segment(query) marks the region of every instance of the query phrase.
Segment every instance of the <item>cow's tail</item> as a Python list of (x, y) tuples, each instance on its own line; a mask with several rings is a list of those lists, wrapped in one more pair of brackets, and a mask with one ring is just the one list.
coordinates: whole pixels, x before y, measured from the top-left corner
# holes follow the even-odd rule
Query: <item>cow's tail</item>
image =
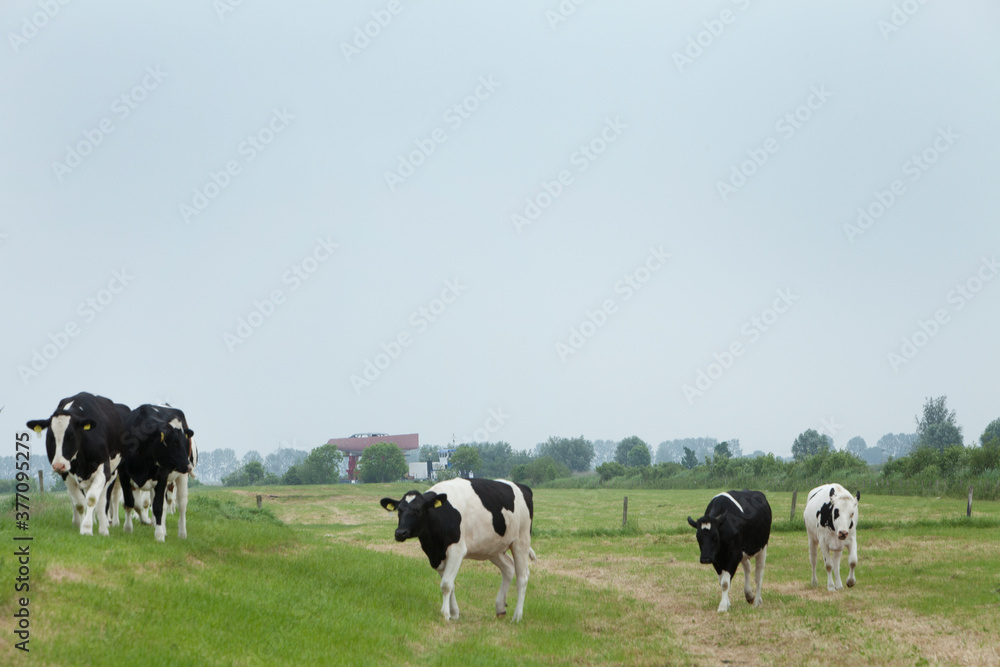
[(538, 561), (537, 556), (533, 549), (529, 547), (529, 559), (532, 561)]

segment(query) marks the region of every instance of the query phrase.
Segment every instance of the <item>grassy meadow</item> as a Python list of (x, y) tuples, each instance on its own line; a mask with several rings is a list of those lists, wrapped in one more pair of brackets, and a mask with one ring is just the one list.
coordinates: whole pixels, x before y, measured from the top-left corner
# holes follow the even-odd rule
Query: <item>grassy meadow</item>
[[(439, 615), (439, 581), (415, 541), (398, 544), (391, 538), (397, 521), (376, 502), (384, 495), (400, 497), (412, 484), (244, 489), (194, 488), (188, 512), (188, 541), (176, 539), (176, 516), (168, 517), (167, 542), (155, 543), (151, 527), (139, 525), (131, 536), (114, 527), (109, 538), (79, 536), (71, 524), (69, 501), (63, 493), (31, 498), (30, 655), (14, 650), (15, 572), (11, 502), (3, 497), (0, 567), (0, 664), (104, 664), (255, 665), (301, 664), (446, 665), (539, 664), (829, 664), (837, 662), (880, 664), (999, 664), (1000, 654), (1000, 502), (976, 502), (972, 520), (966, 519), (964, 501), (862, 495), (857, 587), (828, 594), (821, 565), (819, 588), (811, 588), (801, 497), (794, 521), (789, 519), (791, 493), (768, 493), (775, 519), (764, 578), (764, 607), (756, 610), (742, 600), (739, 573), (731, 593), (733, 607), (727, 615), (718, 615), (719, 587), (712, 567), (698, 564), (697, 544), (685, 518), (700, 516), (714, 491), (536, 489), (533, 546), (540, 560), (533, 564), (522, 624), (494, 617), (493, 600), (501, 577), (493, 564), (465, 561), (456, 583), (462, 619), (447, 624)], [(622, 496), (629, 496), (629, 525), (622, 530)], [(264, 495), (264, 509), (256, 510), (255, 494)]]

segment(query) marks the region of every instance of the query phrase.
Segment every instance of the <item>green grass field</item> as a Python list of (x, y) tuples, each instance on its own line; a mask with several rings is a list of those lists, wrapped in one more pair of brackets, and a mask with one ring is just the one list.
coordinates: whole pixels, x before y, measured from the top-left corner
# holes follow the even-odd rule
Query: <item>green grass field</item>
[[(591, 664), (833, 664), (1000, 664), (1000, 502), (976, 502), (972, 521), (966, 520), (964, 502), (951, 499), (862, 496), (857, 587), (834, 594), (826, 591), (823, 571), (819, 589), (810, 588), (807, 544), (799, 507), (796, 520), (789, 520), (791, 493), (768, 493), (775, 517), (763, 587), (764, 607), (756, 610), (741, 600), (739, 574), (734, 582), (733, 608), (726, 616), (716, 613), (720, 589), (712, 567), (699, 565), (696, 541), (685, 517), (699, 517), (715, 491), (536, 490), (533, 546), (540, 559), (533, 565), (522, 624), (496, 618), (492, 607), (500, 577), (494, 565), (466, 560), (456, 582), (462, 619), (447, 624), (439, 615), (438, 579), (415, 541), (397, 545), (392, 537), (396, 522), (377, 502), (383, 495), (401, 496), (412, 484), (241, 489), (199, 488), (192, 491), (186, 542), (176, 538), (176, 517), (168, 517), (167, 543), (155, 544), (150, 527), (140, 526), (130, 536), (113, 527), (110, 538), (78, 536), (71, 524), (69, 502), (64, 493), (31, 498), (30, 655), (14, 649), (15, 572), (11, 501), (3, 499), (0, 605), (0, 664), (173, 664), (188, 665), (357, 664), (392, 665)], [(621, 530), (623, 495), (629, 496), (629, 526)], [(264, 511), (256, 510), (254, 496), (264, 494)]]

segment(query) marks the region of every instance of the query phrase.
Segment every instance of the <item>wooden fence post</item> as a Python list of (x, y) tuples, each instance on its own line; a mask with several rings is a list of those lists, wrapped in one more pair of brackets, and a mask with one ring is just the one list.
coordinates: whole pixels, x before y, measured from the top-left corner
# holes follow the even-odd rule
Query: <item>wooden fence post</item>
[(790, 521), (794, 521), (797, 498), (797, 488), (793, 492), (791, 507)]
[[(43, 476), (43, 470), (38, 470), (39, 492), (40, 494), (44, 493)], [(971, 498), (971, 492), (969, 497)], [(970, 501), (971, 504), (971, 499)]]
[(258, 494), (256, 497), (256, 505), (259, 510), (262, 506), (262, 496)]
[(628, 502), (628, 497), (625, 495), (623, 503), (623, 512), (622, 527), (625, 528), (627, 524)]
[(971, 510), (973, 498), (973, 485), (970, 484), (968, 494), (967, 517), (971, 517)]

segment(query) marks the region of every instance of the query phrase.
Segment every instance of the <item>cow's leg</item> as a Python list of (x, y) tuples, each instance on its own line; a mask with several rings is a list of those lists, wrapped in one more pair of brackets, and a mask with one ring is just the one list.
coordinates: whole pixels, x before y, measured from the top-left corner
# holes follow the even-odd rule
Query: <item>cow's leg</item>
[(750, 556), (746, 556), (741, 563), (743, 568), (745, 577), (745, 582), (744, 591), (747, 602), (752, 604), (754, 601), (754, 593), (751, 587), (750, 560)]
[(730, 586), (731, 576), (728, 571), (723, 571), (719, 578), (721, 590), (721, 599), (717, 612), (726, 612), (730, 609), (730, 604), (728, 592)]
[(844, 587), (841, 579), (840, 570), (840, 565), (843, 549), (841, 548), (831, 552), (831, 562), (834, 578), (835, 576), (835, 590), (842, 590)]
[(119, 505), (122, 496), (121, 481), (120, 476), (116, 476), (115, 482), (110, 489), (109, 500), (109, 504), (108, 508), (111, 525), (117, 528), (120, 523)]
[(825, 538), (820, 541), (820, 546), (825, 566), (828, 576), (828, 580), (827, 587), (828, 591), (836, 591), (832, 571), (833, 567), (832, 564), (832, 555), (828, 547)]
[[(88, 488), (85, 497), (86, 506), (84, 509), (84, 515), (80, 530), (81, 535), (92, 535), (95, 509), (101, 499), (103, 501), (103, 493), (105, 489), (105, 475), (103, 466), (99, 466), (90, 479)], [(106, 514), (102, 513), (106, 523)], [(104, 526), (105, 531), (108, 529)]]
[(125, 470), (125, 465), (120, 468), (119, 480), (121, 487), (124, 505), (125, 521), (123, 529), (125, 533), (131, 533), (133, 529), (132, 524), (132, 516), (135, 505), (135, 495), (131, 478)]
[(512, 621), (517, 622), (521, 620), (523, 611), (529, 574), (529, 559), (532, 552), (529, 546), (516, 542), (511, 547), (514, 564), (518, 595), (515, 610)]
[(810, 534), (809, 539), (809, 556), (812, 574), (811, 581), (811, 586), (818, 586), (818, 581), (816, 572), (817, 560), (817, 556), (818, 540), (814, 540)]
[(514, 562), (510, 556), (506, 553), (501, 553), (490, 559), (501, 571), (502, 579), (495, 606), (497, 617), (506, 615), (506, 597), (515, 572)]
[(445, 561), (441, 570), (441, 591), (443, 600), (441, 612), (446, 620), (457, 620), (459, 616), (459, 609), (455, 595), (455, 580), (465, 553), (456, 543), (448, 548)]
[(65, 479), (66, 488), (72, 504), (73, 510), (73, 523), (76, 528), (80, 529), (82, 522), (86, 502), (84, 494), (80, 489), (76, 478), (69, 474)]
[(847, 587), (852, 587), (856, 584), (855, 573), (855, 569), (858, 563), (857, 546), (857, 540), (856, 535), (849, 537), (850, 542), (848, 562), (850, 570), (846, 583)]
[(166, 483), (166, 479), (158, 479), (155, 486), (153, 502), (153, 514), (155, 522), (154, 536), (156, 541), (161, 542), (165, 541), (166, 530), (165, 525), (164, 499)]
[(136, 512), (141, 522), (145, 525), (153, 525), (153, 521), (151, 517), (151, 508), (152, 502), (150, 493), (148, 490), (141, 493), (141, 509), (137, 509)]
[(755, 570), (756, 594), (753, 603), (754, 607), (758, 607), (762, 606), (762, 582), (766, 560), (767, 546), (765, 545), (755, 557)]
[(178, 537), (185, 540), (187, 536), (186, 527), (186, 510), (188, 499), (188, 474), (181, 474), (176, 481), (176, 504), (179, 512), (178, 523)]
[(95, 511), (98, 517), (99, 533), (102, 536), (109, 536), (109, 522), (108, 501), (111, 494), (111, 490), (118, 477), (116, 473), (111, 473), (107, 476), (107, 480), (102, 486)]

